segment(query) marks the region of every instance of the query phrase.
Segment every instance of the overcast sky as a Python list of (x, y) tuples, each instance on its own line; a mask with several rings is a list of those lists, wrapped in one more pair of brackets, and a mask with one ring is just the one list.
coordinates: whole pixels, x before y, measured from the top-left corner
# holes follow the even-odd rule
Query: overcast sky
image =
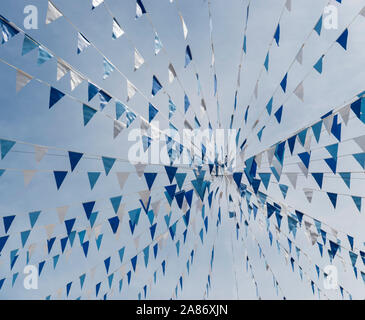
[[(255, 222), (251, 216), (247, 239), (242, 225), (240, 235), (244, 240), (236, 240), (234, 219), (229, 218), (227, 189), (236, 197), (235, 188), (224, 178), (214, 178), (212, 191), (219, 185), (224, 192), (221, 204), (222, 224), (217, 231), (218, 200), (204, 212), (209, 218), (208, 235), (201, 246), (199, 231), (204, 227), (201, 211), (194, 205), (191, 214), (196, 224), (196, 233), (189, 229), (186, 245), (182, 244), (183, 224), (181, 220), (177, 232), (181, 243), (180, 256), (176, 256), (176, 247), (169, 237), (155, 261), (151, 247), (149, 267), (145, 269), (143, 259), (139, 254), (137, 275), (133, 273), (130, 287), (124, 280), (122, 292), (117, 291), (122, 272), (117, 251), (125, 245), (125, 273), (132, 268), (128, 260), (150, 243), (149, 220), (143, 211), (134, 235), (141, 235), (138, 250), (131, 236), (127, 214), (122, 222), (119, 238), (112, 234), (107, 219), (115, 215), (108, 199), (122, 194), (125, 212), (140, 207), (138, 192), (146, 189), (145, 179), (136, 177), (134, 166), (118, 160), (109, 176), (105, 176), (102, 162), (91, 158), (81, 160), (74, 173), (69, 173), (60, 190), (56, 189), (52, 170), (70, 170), (66, 151), (80, 151), (92, 156), (99, 155), (128, 159), (128, 129), (113, 140), (113, 122), (99, 112), (84, 128), (81, 103), (66, 97), (49, 111), (49, 84), (87, 103), (87, 84), (86, 80), (71, 92), (69, 74), (57, 82), (57, 60), (53, 58), (42, 65), (37, 65), (37, 49), (21, 57), (23, 37), (20, 33), (7, 43), (0, 46), (0, 58), (44, 82), (31, 81), (19, 94), (15, 92), (15, 70), (0, 62), (0, 137), (32, 144), (54, 147), (38, 165), (34, 159), (34, 148), (30, 145), (17, 145), (0, 164), (1, 168), (15, 168), (0, 177), (0, 216), (18, 215), (9, 231), (11, 235), (0, 257), (0, 279), (20, 272), (13, 288), (9, 279), (0, 291), (1, 299), (19, 298), (24, 299), (65, 298), (66, 283), (74, 281), (68, 298), (95, 298), (95, 285), (103, 280), (98, 299), (109, 290), (103, 260), (111, 256), (110, 270), (116, 270), (111, 299), (136, 299), (146, 283), (153, 278), (153, 270), (159, 270), (157, 284), (153, 284), (146, 298), (167, 299), (171, 297), (181, 274), (185, 273), (182, 292), (179, 285), (178, 298), (203, 299), (213, 243), (215, 256), (208, 299), (257, 299), (251, 272), (246, 272), (245, 255), (249, 256), (260, 297), (267, 299), (313, 299), (310, 282), (301, 280), (296, 266), (293, 273), (282, 251), (278, 253), (275, 243), (270, 247), (264, 214), (260, 212)], [(162, 130), (168, 127), (169, 96), (178, 108), (171, 122), (180, 132), (184, 127), (184, 92), (192, 104), (185, 118), (193, 125), (195, 113), (205, 129), (210, 121), (214, 130), (218, 124), (209, 30), (208, 0), (143, 0), (148, 15), (135, 19), (135, 1), (105, 0), (106, 4), (91, 10), (91, 0), (56, 0), (52, 1), (65, 16), (46, 26), (47, 0), (2, 0), (0, 4), (0, 14), (24, 30), (24, 7), (31, 3), (38, 8), (39, 29), (25, 31), (36, 40), (115, 98), (104, 109), (105, 114), (115, 117), (115, 99), (127, 103), (126, 77), (142, 92), (128, 102), (129, 108), (148, 120), (148, 103), (152, 103), (159, 111), (156, 117)], [(320, 37), (312, 31), (328, 0), (292, 0), (291, 13), (284, 9), (284, 0), (251, 0), (247, 31), (247, 54), (243, 59), (235, 118), (233, 127), (249, 138), (247, 156), (254, 155), (316, 120), (331, 109), (341, 107), (365, 89), (365, 68), (363, 63), (365, 18), (358, 15), (365, 1), (356, 0), (330, 1), (339, 10), (338, 30), (323, 30)], [(223, 128), (229, 128), (233, 108), (248, 0), (211, 0), (211, 9), (221, 123)], [(302, 187), (318, 188), (314, 181), (300, 176), (296, 190), (290, 188), (285, 202), (341, 231), (339, 238), (345, 243), (347, 233), (358, 239), (356, 247), (361, 249), (365, 240), (361, 227), (365, 222), (350, 198), (341, 199), (335, 212), (324, 193), (316, 193), (310, 205), (305, 198)], [(85, 259), (77, 234), (73, 248), (67, 245), (68, 257), (62, 254), (54, 271), (52, 258), (61, 251), (59, 239), (65, 235), (65, 226), (59, 222), (55, 208), (70, 204), (66, 219), (77, 217), (74, 229), (79, 231), (89, 227), (81, 203), (96, 199), (94, 211), (99, 212), (95, 225), (100, 226), (103, 239), (100, 250), (96, 248), (94, 231), (90, 236), (89, 256)], [(341, 298), (338, 292), (323, 289), (323, 274), (318, 280), (314, 264), (323, 268), (330, 263), (327, 254), (321, 259), (317, 246), (311, 246), (302, 228), (294, 241), (311, 259), (302, 255), (298, 260), (302, 268), (329, 298)], [(38, 243), (29, 263), (47, 261), (39, 281), (39, 290), (24, 290), (22, 270), (26, 264), (26, 249), (30, 243)], [(339, 283), (357, 298), (364, 298), (362, 279), (355, 280), (347, 250), (340, 253), (346, 262), (334, 261), (339, 270)], [(365, 196), (360, 174), (360, 179), (353, 182), (350, 192), (340, 179), (328, 179), (325, 190)], [(148, 166), (146, 172), (158, 171), (152, 193), (152, 202), (165, 198), (161, 191), (169, 182), (162, 166)], [(29, 229), (28, 211), (43, 210), (25, 247), (21, 249), (20, 232)], [(304, 43), (303, 64), (294, 63), (289, 72), (286, 94), (276, 89)], [(281, 125), (267, 115), (265, 108), (272, 95), (274, 112), (283, 104), (284, 110)], [(361, 125), (352, 118), (348, 127), (343, 127), (343, 140), (361, 135)], [(45, 225), (56, 224), (53, 234), (57, 239), (51, 254), (47, 254)], [(157, 235), (166, 232), (165, 215), (169, 213), (164, 202), (157, 218)], [(77, 29), (94, 45), (77, 55)], [(103, 81), (103, 55), (119, 69)], [(126, 33), (118, 39), (113, 40), (111, 12)], [(349, 24), (348, 47), (346, 51), (334, 42)], [(117, 171), (131, 172), (125, 188), (121, 191), (115, 175)], [(278, 184), (270, 184), (268, 193), (279, 202), (284, 202)], [(345, 159), (338, 163), (342, 171), (357, 171), (356, 162)], [(151, 96), (153, 74), (159, 79), (164, 88), (155, 97)], [(145, 61), (140, 70), (134, 71), (134, 48), (138, 49)], [(87, 175), (91, 171), (103, 172), (91, 192)], [(304, 78), (305, 97), (302, 103), (292, 92)], [(25, 188), (23, 173), (25, 169), (38, 171), (29, 185)], [(154, 30), (165, 48), (156, 57), (154, 53)], [(9, 271), (10, 251), (19, 248), (19, 257), (13, 269)], [(280, 46), (270, 44), (282, 12), (280, 23)], [(359, 152), (356, 145), (349, 143), (340, 147), (340, 154)], [(179, 79), (169, 85), (168, 76), (169, 63), (173, 64)], [(189, 276), (186, 271), (186, 263), (196, 243), (197, 250)], [(184, 69), (186, 44), (191, 48), (193, 62)], [(319, 74), (312, 67), (324, 53), (323, 72)], [(270, 68), (259, 76), (270, 46)], [(312, 158), (323, 159), (329, 155), (323, 149), (313, 151)], [(288, 249), (286, 224), (283, 233), (277, 239)], [(174, 201), (171, 222), (182, 217)], [(162, 277), (160, 265), (163, 258), (168, 260), (166, 277)], [(264, 260), (259, 257), (257, 242), (261, 246), (270, 269), (266, 270)], [(184, 19), (189, 32), (185, 42), (179, 12)], [(312, 166), (312, 172), (328, 170), (324, 163)], [(84, 272), (88, 273), (82, 292), (78, 277)], [(190, 169), (179, 168), (179, 172), (188, 172), (187, 182), (195, 178)], [(277, 296), (273, 283), (273, 273), (282, 290)], [(256, 133), (264, 125), (266, 126), (261, 143), (257, 138)], [(248, 104), (250, 108), (247, 127), (242, 120)], [(324, 146), (336, 141), (325, 136), (319, 144)], [(201, 115), (200, 102), (204, 98), (208, 112)], [(298, 167), (285, 166), (284, 172), (299, 172)], [(97, 96), (89, 103), (96, 108), (100, 108)], [(251, 99), (258, 80), (258, 99)], [(201, 92), (198, 96), (196, 72), (200, 78)], [(258, 118), (259, 124), (253, 133), (249, 129)], [(243, 201), (244, 216), (248, 217), (247, 206)], [(276, 221), (272, 221), (270, 229), (274, 234)], [(88, 275), (96, 264), (94, 278)], [(265, 156), (262, 167), (269, 170)], [(285, 163), (299, 162), (293, 157)], [(281, 182), (291, 186), (286, 177)], [(136, 121), (131, 128), (140, 126)], [(57, 296), (59, 287), (64, 290)]]

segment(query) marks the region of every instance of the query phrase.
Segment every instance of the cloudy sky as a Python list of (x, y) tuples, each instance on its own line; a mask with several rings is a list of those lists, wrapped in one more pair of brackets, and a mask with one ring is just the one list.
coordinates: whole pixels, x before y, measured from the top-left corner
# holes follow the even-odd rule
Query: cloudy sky
[[(108, 199), (122, 194), (125, 212), (140, 207), (138, 191), (146, 190), (145, 180), (137, 177), (134, 167), (124, 161), (117, 161), (111, 175), (105, 176), (100, 155), (126, 160), (131, 142), (126, 129), (113, 140), (113, 123), (110, 117), (115, 118), (115, 99), (127, 103), (127, 78), (139, 91), (127, 105), (137, 114), (148, 120), (148, 104), (152, 103), (159, 111), (156, 117), (162, 130), (168, 127), (169, 96), (178, 109), (170, 122), (181, 132), (184, 127), (184, 117), (193, 125), (196, 114), (203, 128), (218, 128), (220, 115), (221, 128), (229, 128), (236, 88), (238, 92), (233, 128), (241, 131), (240, 143), (248, 137), (247, 156), (254, 155), (316, 120), (330, 110), (343, 106), (365, 89), (365, 68), (363, 64), (365, 18), (358, 14), (365, 5), (365, 0), (328, 1), (324, 0), (292, 0), (291, 12), (286, 9), (284, 0), (204, 0), (143, 0), (148, 15), (135, 19), (136, 5), (134, 0), (108, 0), (91, 11), (91, 0), (53, 0), (63, 17), (46, 26), (47, 0), (35, 0), (30, 3), (38, 8), (38, 30), (24, 30), (24, 8), (31, 2), (23, 0), (3, 0), (0, 4), (0, 13), (54, 54), (54, 58), (41, 65), (37, 65), (37, 49), (22, 57), (23, 34), (19, 34), (0, 47), (0, 109), (0, 138), (30, 143), (16, 145), (1, 163), (2, 168), (10, 169), (0, 178), (0, 216), (18, 215), (10, 231), (11, 236), (0, 257), (0, 277), (8, 278), (0, 292), (0, 298), (43, 299), (50, 294), (54, 298), (66, 298), (66, 283), (74, 281), (68, 298), (95, 298), (95, 284), (102, 282), (99, 298), (109, 291), (103, 260), (111, 256), (110, 270), (116, 270), (111, 299), (136, 299), (143, 288), (153, 277), (154, 270), (159, 270), (157, 282), (148, 293), (148, 298), (168, 299), (172, 296), (181, 274), (185, 272), (182, 292), (179, 285), (178, 298), (202, 299), (205, 295), (211, 252), (213, 244), (215, 256), (208, 299), (257, 299), (253, 278), (258, 285), (259, 296), (264, 299), (314, 299), (308, 279), (315, 281), (323, 292), (319, 298), (340, 298), (339, 292), (323, 289), (323, 275), (318, 279), (314, 264), (323, 268), (330, 263), (328, 257), (321, 259), (317, 246), (311, 246), (303, 231), (299, 231), (295, 243), (309, 258), (302, 254), (298, 262), (309, 277), (302, 282), (296, 265), (294, 273), (282, 250), (279, 254), (275, 245), (270, 246), (264, 215), (251, 223), (246, 235), (243, 224), (238, 241), (235, 234), (235, 221), (228, 216), (228, 197), (225, 187), (236, 199), (237, 193), (225, 178), (217, 178), (211, 183), (224, 191), (221, 203), (222, 223), (218, 232), (215, 225), (219, 207), (218, 199), (205, 213), (210, 218), (208, 234), (202, 246), (199, 236), (203, 223), (201, 211), (193, 205), (192, 214), (196, 227), (189, 234), (177, 258), (175, 244), (168, 240), (155, 261), (150, 251), (150, 262), (147, 270), (140, 255), (137, 274), (133, 273), (130, 287), (124, 280), (122, 292), (118, 292), (118, 280), (132, 268), (128, 260), (150, 243), (148, 218), (143, 211), (136, 232), (139, 237), (138, 249), (130, 234), (127, 215), (123, 220), (117, 237), (111, 233), (107, 219), (115, 215)], [(345, 243), (347, 232), (358, 239), (357, 248), (362, 248), (365, 240), (361, 227), (365, 221), (357, 212), (351, 199), (341, 200), (335, 212), (324, 194), (316, 194), (311, 205), (306, 200), (301, 188), (309, 186), (304, 176), (298, 179), (299, 188), (289, 191), (285, 202), (341, 231), (339, 238)], [(65, 225), (59, 222), (55, 208), (70, 205), (65, 219), (77, 218), (74, 229), (80, 231), (90, 226), (80, 203), (96, 200), (94, 211), (100, 212), (96, 221), (97, 231), (89, 229), (90, 246), (88, 260), (84, 258), (78, 235), (72, 248), (68, 244), (54, 271), (52, 258), (61, 250), (59, 240), (65, 233)], [(70, 90), (70, 74), (57, 81), (57, 61), (60, 57), (85, 77), (112, 95), (114, 99), (84, 127), (81, 102), (87, 103), (87, 81), (83, 81), (74, 91)], [(335, 259), (341, 285), (356, 298), (363, 298), (363, 282), (355, 279), (347, 251), (342, 251), (344, 262)], [(47, 261), (39, 281), (39, 290), (24, 290), (23, 283), (27, 247), (33, 243), (37, 245), (29, 263)], [(66, 151), (79, 151), (88, 155), (67, 178), (59, 191), (55, 187), (53, 170), (70, 170)], [(338, 29), (323, 30), (320, 36), (312, 31), (328, 3), (338, 8)], [(148, 166), (145, 172), (158, 172), (152, 193), (152, 202), (164, 198), (161, 191), (169, 184), (162, 165)], [(19, 232), (29, 229), (28, 211), (43, 210), (25, 248), (21, 247)], [(16, 94), (16, 72), (9, 64), (37, 78)], [(238, 89), (237, 81), (246, 17), (246, 7), (251, 2), (247, 28), (247, 54), (243, 58)], [(48, 110), (50, 84), (74, 98), (66, 97)], [(273, 111), (284, 105), (281, 126), (264, 110), (271, 97), (274, 97)], [(212, 57), (209, 20), (209, 5), (212, 19), (212, 36), (215, 52), (215, 67), (219, 92), (214, 97), (214, 70), (211, 66)], [(47, 235), (44, 226), (54, 225), (53, 236), (57, 236), (54, 252), (48, 254), (45, 247)], [(344, 140), (361, 134), (361, 125), (351, 118), (349, 126), (343, 129)], [(33, 144), (52, 147), (40, 163), (35, 162)], [(162, 203), (156, 233), (163, 234), (166, 230), (165, 216), (170, 210)], [(342, 181), (330, 178), (325, 189), (349, 194)], [(77, 54), (78, 31), (93, 44), (81, 54)], [(118, 39), (112, 39), (112, 15), (116, 18), (125, 34)], [(113, 63), (115, 70), (107, 79), (103, 79), (103, 56)], [(344, 50), (334, 41), (349, 27), (348, 50)], [(118, 172), (131, 172), (125, 188), (121, 190), (114, 174)], [(103, 172), (94, 188), (90, 191), (87, 175), (89, 171)], [(146, 61), (138, 70), (134, 72), (134, 57), (135, 47)], [(153, 74), (164, 87), (155, 97), (151, 96)], [(364, 195), (361, 177), (351, 186), (351, 194)], [(29, 185), (25, 188), (23, 170), (38, 170)], [(11, 250), (19, 248), (19, 257), (13, 269), (8, 268)], [(292, 93), (304, 78), (304, 103)], [(353, 171), (357, 163), (345, 159), (339, 165), (342, 171)], [(277, 185), (271, 184), (269, 194), (280, 202), (284, 201)], [(194, 262), (187, 275), (186, 263), (195, 244), (197, 249)], [(179, 78), (169, 85), (168, 67), (172, 63)], [(156, 56), (154, 50), (155, 31), (163, 44), (163, 50)], [(271, 41), (280, 18), (280, 47)], [(315, 71), (312, 66), (325, 54), (322, 75)], [(185, 49), (188, 44), (191, 49), (193, 60), (185, 69)], [(117, 250), (125, 246), (125, 268), (121, 269)], [(349, 143), (340, 147), (340, 154), (350, 154), (356, 145)], [(278, 85), (288, 70), (288, 84), (285, 95)], [(269, 48), (270, 52), (270, 72), (261, 72)], [(79, 275), (88, 273), (84, 291), (79, 290)], [(304, 43), (303, 64), (295, 63), (295, 57)], [(318, 160), (328, 156), (324, 150), (314, 150), (312, 156)], [(175, 203), (172, 209), (172, 222), (182, 217)], [(95, 242), (98, 230), (103, 234), (102, 246), (98, 251)], [(191, 107), (184, 116), (184, 93), (189, 96)], [(163, 258), (168, 261), (166, 276), (162, 277), (160, 265)], [(187, 182), (195, 177), (190, 168), (181, 167), (178, 172), (188, 172)], [(189, 31), (185, 41), (179, 13), (183, 18)], [(278, 238), (284, 247), (289, 248), (284, 232)], [(246, 271), (245, 256), (249, 257), (253, 273)], [(273, 285), (273, 274), (280, 285), (279, 295)], [(323, 146), (334, 142), (329, 136), (320, 141)], [(177, 235), (182, 242), (183, 223), (178, 226)], [(202, 114), (200, 104), (203, 97), (208, 111)], [(248, 104), (250, 108), (247, 126), (243, 119)], [(312, 172), (328, 169), (325, 165), (315, 165)], [(98, 109), (100, 100), (96, 97), (89, 104)], [(256, 134), (265, 124), (261, 143)], [(10, 280), (17, 271), (19, 275), (13, 287)], [(268, 263), (259, 256), (258, 242)], [(290, 167), (291, 159), (286, 172), (298, 171), (297, 167)], [(197, 89), (196, 73), (200, 79), (201, 93)], [(252, 98), (258, 82), (258, 98)], [(244, 216), (248, 217), (247, 206), (243, 204)], [(259, 123), (254, 131), (250, 130), (257, 119)], [(219, 117), (217, 113), (217, 99), (220, 106)], [(238, 203), (235, 211), (239, 217)], [(137, 121), (131, 126), (139, 127)]]

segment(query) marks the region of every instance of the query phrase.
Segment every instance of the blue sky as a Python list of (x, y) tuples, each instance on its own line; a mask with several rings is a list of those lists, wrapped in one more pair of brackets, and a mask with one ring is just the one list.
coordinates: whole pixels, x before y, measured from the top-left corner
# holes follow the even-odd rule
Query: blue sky
[[(87, 126), (83, 128), (81, 104), (65, 96), (53, 109), (48, 110), (49, 86), (32, 80), (20, 93), (15, 94), (15, 70), (0, 62), (0, 109), (0, 137), (53, 147), (39, 164), (35, 161), (32, 145), (17, 145), (1, 163), (2, 168), (21, 169), (7, 172), (0, 178), (0, 217), (18, 214), (11, 230), (12, 235), (0, 258), (0, 276), (13, 276), (9, 268), (10, 250), (19, 247), (19, 232), (29, 229), (28, 212), (42, 208), (42, 213), (27, 243), (38, 243), (31, 262), (52, 259), (44, 250), (46, 234), (43, 226), (55, 224), (54, 236), (64, 234), (64, 225), (59, 223), (55, 208), (71, 203), (67, 218), (78, 217), (75, 228), (80, 231), (87, 223), (81, 203), (97, 199), (95, 210), (100, 212), (97, 221), (104, 235), (102, 247), (98, 252), (94, 239), (86, 261), (79, 245), (71, 250), (68, 258), (62, 256), (55, 271), (48, 262), (39, 281), (39, 290), (31, 291), (24, 290), (22, 269), (25, 265), (25, 249), (20, 249), (20, 256), (14, 268), (21, 273), (13, 289), (9, 280), (0, 291), (0, 298), (42, 299), (50, 293), (54, 297), (65, 298), (65, 285), (76, 278), (69, 297), (95, 298), (95, 284), (103, 279), (102, 294), (108, 290), (103, 260), (111, 255), (111, 269), (119, 269), (116, 251), (126, 244), (125, 257), (131, 257), (137, 251), (131, 238), (126, 215), (122, 223), (120, 236), (117, 240), (104, 221), (114, 215), (108, 198), (122, 194), (126, 212), (139, 206), (137, 192), (146, 189), (145, 180), (137, 178), (132, 165), (119, 161), (108, 176), (103, 175), (91, 192), (86, 172), (103, 171), (102, 162), (91, 157), (80, 162), (74, 173), (67, 177), (61, 189), (56, 191), (52, 170), (69, 170), (69, 163), (64, 151), (79, 151), (91, 155), (104, 155), (127, 160), (129, 145), (127, 129), (113, 140), (113, 125), (110, 119), (98, 113)], [(204, 97), (208, 110), (208, 114), (198, 117), (205, 128), (209, 120), (216, 129), (217, 119), (209, 34), (208, 1), (143, 0), (148, 15), (135, 20), (135, 1), (105, 0), (109, 9), (117, 19), (125, 34), (117, 40), (112, 39), (112, 20), (104, 4), (91, 11), (91, 0), (69, 1), (52, 1), (65, 16), (48, 25), (45, 24), (47, 0), (35, 0), (31, 3), (38, 8), (39, 29), (26, 32), (96, 84), (125, 104), (127, 96), (126, 81), (122, 74), (136, 85), (147, 99), (138, 93), (127, 105), (142, 116), (148, 119), (148, 101), (160, 110), (156, 118), (162, 128), (168, 126), (168, 96), (175, 102), (178, 111), (171, 121), (179, 130), (183, 130), (184, 92), (188, 94), (192, 107), (185, 117), (192, 124), (195, 112), (200, 115), (200, 99)], [(365, 26), (365, 17), (359, 17), (351, 24), (348, 51), (332, 44), (365, 4), (363, 0), (345, 0), (340, 4), (333, 2), (339, 9), (339, 30), (323, 30), (320, 38), (315, 33), (306, 41), (328, 1), (308, 0), (293, 0), (291, 13), (285, 11), (281, 20), (281, 39), (279, 48), (274, 44), (270, 53), (270, 72), (260, 76), (258, 99), (250, 104), (249, 125), (241, 128), (246, 134), (266, 105), (305, 40), (303, 65), (295, 64), (289, 74), (287, 95), (279, 91), (274, 100), (275, 111), (285, 100), (285, 110), (281, 126), (268, 121), (261, 144), (253, 133), (246, 154), (254, 155), (320, 117), (330, 109), (342, 106), (365, 87), (365, 69), (362, 64), (365, 45), (362, 31)], [(203, 299), (209, 268), (211, 249), (215, 243), (215, 258), (209, 299), (257, 299), (250, 273), (245, 271), (244, 256), (248, 252), (261, 298), (278, 299), (272, 284), (272, 273), (265, 270), (265, 262), (259, 257), (256, 240), (260, 243), (269, 265), (287, 298), (314, 299), (308, 282), (301, 282), (298, 272), (292, 272), (283, 255), (270, 245), (266, 231), (257, 223), (251, 223), (253, 238), (249, 235), (243, 242), (235, 239), (235, 222), (228, 217), (227, 196), (224, 192), (222, 203), (222, 224), (217, 235), (214, 223), (219, 210), (216, 202), (207, 213), (211, 220), (204, 246), (199, 245), (190, 275), (185, 275), (183, 292), (179, 292), (178, 298)], [(228, 129), (232, 112), (242, 44), (247, 1), (211, 1), (216, 70), (222, 127)], [(285, 1), (273, 0), (256, 0), (251, 3), (247, 34), (248, 52), (243, 61), (234, 128), (240, 128)], [(110, 298), (135, 299), (164, 257), (168, 257), (168, 270), (165, 277), (160, 276), (147, 297), (167, 299), (171, 296), (193, 247), (200, 242), (198, 233), (203, 224), (200, 211), (194, 205), (192, 213), (196, 220), (197, 234), (191, 232), (177, 259), (175, 244), (168, 240), (156, 261), (151, 258), (149, 268), (145, 269), (141, 258), (138, 276), (132, 276), (131, 286), (124, 287), (120, 295), (116, 289)], [(68, 75), (56, 82), (57, 59), (53, 58), (41, 66), (37, 66), (37, 50), (21, 57), (23, 36), (19, 35), (0, 47), (0, 58), (37, 78), (82, 101), (87, 101), (87, 81), (71, 92)], [(356, 212), (350, 200), (341, 202), (336, 212), (329, 208), (324, 195), (320, 194), (310, 205), (299, 187), (288, 194), (286, 202), (320, 219), (333, 227), (356, 236), (361, 249), (365, 240), (361, 228), (364, 218)], [(317, 247), (310, 245), (303, 232), (298, 232), (297, 245), (307, 252), (311, 259), (299, 260), (312, 279), (318, 279), (312, 264), (326, 265), (329, 261), (321, 260)], [(23, 8), (31, 2), (4, 0), (0, 4), (0, 13), (23, 30)], [(363, 283), (354, 280), (352, 269), (335, 260), (340, 272), (340, 282), (357, 298), (362, 298)], [(160, 199), (163, 186), (169, 184), (162, 166), (148, 166), (148, 172), (158, 171), (151, 200)], [(144, 212), (136, 234), (141, 234), (139, 249), (149, 243), (148, 220)], [(76, 284), (78, 276), (98, 264), (94, 277), (85, 283), (87, 287), (82, 293)], [(95, 45), (77, 56), (77, 33), (77, 28)], [(103, 60), (100, 51), (119, 69), (103, 81)], [(316, 61), (330, 46), (321, 76), (314, 71), (307, 75)], [(305, 76), (305, 103), (290, 94)], [(131, 172), (125, 188), (121, 191), (115, 176), (116, 171)], [(157, 96), (151, 97), (152, 75), (157, 76), (164, 88)], [(158, 33), (165, 50), (154, 56), (154, 32), (151, 23)], [(134, 73), (134, 48), (138, 50), (147, 62)], [(168, 213), (164, 203), (158, 217), (157, 234), (165, 232), (164, 214)], [(361, 134), (361, 127), (355, 123), (344, 132), (345, 139)], [(28, 187), (24, 187), (23, 169), (38, 171)], [(168, 63), (173, 64), (180, 81), (168, 84)], [(192, 49), (193, 63), (184, 69), (186, 44)], [(346, 186), (330, 181), (327, 188), (346, 193)], [(362, 182), (353, 181), (352, 193), (363, 194)], [(183, 16), (188, 29), (188, 39), (184, 40), (179, 11)], [(109, 103), (103, 112), (114, 117), (114, 103)], [(282, 199), (277, 186), (270, 186), (270, 195)], [(344, 154), (351, 153), (355, 145), (347, 144), (339, 150)], [(197, 94), (196, 72), (198, 72), (202, 89), (202, 97)], [(326, 157), (325, 151), (317, 150), (312, 153), (314, 158)], [(178, 219), (182, 213), (173, 204), (173, 219)], [(345, 160), (341, 164), (344, 171), (355, 163)], [(331, 298), (339, 298), (338, 292), (324, 292)], [(100, 101), (95, 97), (90, 104), (97, 109)], [(229, 185), (228, 181), (215, 180), (215, 184)], [(192, 171), (188, 170), (187, 181), (193, 179)], [(320, 142), (326, 145), (333, 141), (329, 139)], [(59, 297), (56, 292), (59, 288), (64, 289)], [(176, 234), (181, 235), (183, 231), (181, 225)], [(265, 112), (261, 124), (268, 118)]]

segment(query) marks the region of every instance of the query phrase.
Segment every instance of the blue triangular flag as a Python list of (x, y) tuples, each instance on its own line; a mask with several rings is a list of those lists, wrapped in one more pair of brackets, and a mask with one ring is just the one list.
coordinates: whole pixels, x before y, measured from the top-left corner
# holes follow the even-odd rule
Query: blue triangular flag
[(66, 171), (54, 171), (54, 175), (56, 182), (57, 189), (59, 190), (68, 172)]
[(157, 175), (157, 173), (147, 173), (145, 172), (144, 174), (149, 191), (150, 190), (151, 190), (153, 184)]
[(95, 114), (98, 111), (84, 104), (83, 107), (83, 114), (84, 126), (86, 126), (91, 119)]
[(340, 36), (336, 41), (338, 43), (346, 50), (347, 50), (348, 31), (347, 27), (346, 29)]
[(88, 172), (88, 177), (90, 185), (91, 190), (93, 189), (101, 173), (99, 172)]
[(274, 37), (275, 40), (277, 45), (279, 46), (280, 36), (280, 24), (278, 24), (278, 25), (275, 32)]
[(65, 96), (66, 95), (57, 89), (52, 87), (51, 86), (50, 92), (49, 109), (53, 107), (57, 102)]
[(103, 155), (102, 159), (106, 175), (108, 175), (114, 164), (116, 160), (115, 158), (104, 157)]
[(191, 46), (187, 45), (185, 55), (185, 69), (191, 61), (192, 60), (192, 56), (191, 52), (190, 47)]
[(159, 81), (155, 75), (153, 75), (152, 93), (152, 94), (154, 97), (157, 93), (162, 87), (161, 83)]
[(149, 122), (151, 122), (159, 111), (150, 103), (149, 104)]
[(0, 139), (1, 158), (1, 159), (5, 159), (4, 158), (7, 154), (13, 147), (16, 143), (15, 141), (7, 140), (3, 139)]
[(71, 169), (71, 171), (73, 171), (82, 157), (83, 155), (83, 153), (73, 152), (69, 151), (68, 154), (69, 154), (69, 158)]

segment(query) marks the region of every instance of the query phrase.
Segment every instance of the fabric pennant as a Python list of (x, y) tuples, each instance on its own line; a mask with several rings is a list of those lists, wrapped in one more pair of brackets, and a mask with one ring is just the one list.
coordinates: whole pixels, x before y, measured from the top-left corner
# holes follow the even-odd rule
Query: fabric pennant
[(78, 41), (77, 54), (79, 54), (83, 52), (84, 50), (90, 46), (90, 42), (80, 33), (78, 33)]
[(46, 24), (49, 24), (53, 22), (59, 18), (63, 16), (61, 12), (49, 1), (48, 2), (48, 7), (46, 19)]
[(145, 8), (142, 2), (142, 0), (136, 0), (136, 19), (142, 16), (142, 15), (147, 13)]
[(40, 44), (28, 36), (29, 35), (24, 35), (24, 37), (22, 49), (22, 56), (25, 55), (35, 49), (40, 47)]
[(135, 55), (134, 53), (135, 62), (134, 71), (138, 70), (144, 63), (145, 62), (144, 59), (137, 49), (135, 47)]
[(24, 186), (27, 187), (29, 185), (32, 180), (34, 176), (37, 171), (38, 170), (25, 170), (23, 171), (24, 179)]
[(169, 83), (172, 83), (173, 81), (177, 76), (176, 72), (172, 64), (170, 63), (168, 67), (168, 73), (169, 79)]
[(57, 89), (53, 87), (51, 87), (50, 92), (49, 109), (50, 109), (60, 100), (65, 96), (65, 94)]
[(121, 27), (118, 22), (115, 18), (113, 18), (113, 22), (112, 37), (113, 39), (117, 39), (121, 37), (124, 33), (123, 29)]
[(182, 24), (184, 37), (185, 41), (187, 39), (188, 31), (187, 27), (183, 18), (181, 14), (179, 12), (180, 19)]
[(33, 78), (33, 77), (26, 73), (18, 69), (17, 68), (16, 79), (16, 92), (18, 92), (26, 86)]
[(162, 85), (161, 84), (155, 75), (153, 75), (152, 92), (152, 96), (155, 96), (158, 92), (159, 91), (162, 89)]

